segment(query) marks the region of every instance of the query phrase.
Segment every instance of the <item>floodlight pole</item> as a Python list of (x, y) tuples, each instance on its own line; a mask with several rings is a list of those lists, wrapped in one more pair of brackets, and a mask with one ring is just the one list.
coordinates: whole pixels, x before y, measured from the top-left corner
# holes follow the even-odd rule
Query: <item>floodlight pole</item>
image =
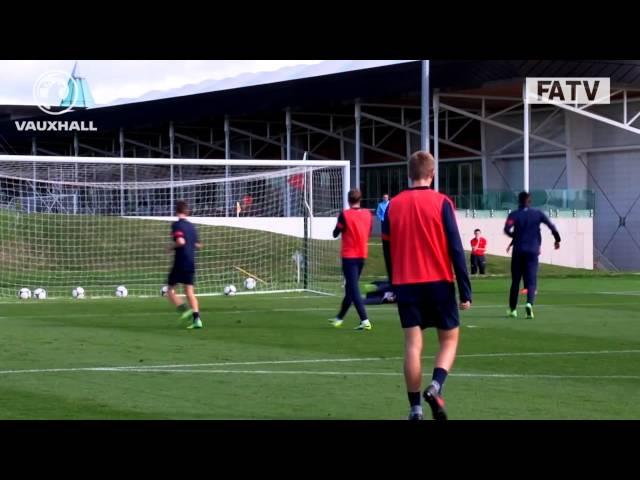
[(429, 60), (422, 60), (422, 71), (421, 106), (421, 149), (428, 152), (430, 149), (430, 133), (429, 122), (430, 100), (430, 84), (429, 80), (430, 62)]
[(355, 188), (360, 189), (360, 175), (361, 153), (361, 106), (359, 101), (356, 101), (354, 114), (355, 118)]
[[(120, 163), (120, 209), (121, 216), (124, 216), (124, 164)], [(120, 157), (120, 158), (124, 158), (124, 135), (123, 128), (120, 128), (119, 131)]]
[(434, 114), (434, 158), (435, 162), (434, 179), (434, 189), (439, 192), (439, 96), (437, 92), (434, 92), (433, 104)]
[[(229, 166), (225, 166), (225, 216), (229, 218), (230, 212), (231, 200), (230, 196), (229, 171)], [(231, 156), (230, 133), (230, 126), (229, 117), (225, 114), (224, 121), (225, 150), (225, 158), (230, 160)]]
[[(420, 133), (421, 135), (421, 150), (429, 152), (430, 150), (430, 133), (429, 122), (430, 100), (430, 85), (429, 80), (430, 60), (423, 60), (421, 63), (421, 129)], [(436, 159), (435, 168), (434, 188), (437, 190), (438, 186), (438, 170), (437, 161)], [(410, 186), (411, 181), (408, 177), (408, 182)], [(407, 165), (407, 178), (408, 176), (408, 163)]]
[(524, 147), (523, 156), (523, 190), (527, 192), (529, 191), (529, 144), (530, 122), (530, 106), (527, 99), (526, 82), (523, 82), (523, 95), (524, 115), (523, 138), (523, 149)]
[[(291, 156), (292, 128), (292, 124), (291, 109), (287, 107), (285, 116), (286, 136), (286, 160), (291, 162)], [(285, 189), (285, 196), (286, 194), (285, 203), (285, 216), (290, 218), (291, 214), (291, 191), (288, 174), (287, 174)], [(289, 168), (287, 166), (287, 171)]]
[[(174, 168), (173, 163), (170, 167), (170, 214), (171, 214), (174, 207)], [(173, 160), (174, 156), (175, 134), (174, 123), (170, 122), (169, 134), (170, 146), (170, 158)]]

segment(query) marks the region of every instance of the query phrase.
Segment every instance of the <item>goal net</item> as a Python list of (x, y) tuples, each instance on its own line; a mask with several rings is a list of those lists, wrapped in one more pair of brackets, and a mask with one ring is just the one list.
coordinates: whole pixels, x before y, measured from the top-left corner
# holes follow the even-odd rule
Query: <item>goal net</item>
[(44, 288), (50, 296), (70, 297), (73, 287), (82, 286), (89, 297), (114, 295), (117, 285), (124, 285), (132, 295), (159, 295), (172, 262), (170, 224), (175, 221), (174, 208), (176, 200), (185, 200), (193, 211), (190, 220), (197, 226), (203, 247), (197, 254), (196, 291), (200, 294), (221, 294), (225, 285), (232, 284), (242, 293), (245, 279), (252, 276), (256, 281), (254, 292), (309, 290), (330, 293), (340, 286), (339, 245), (331, 236), (337, 214), (343, 208), (349, 183), (348, 161), (192, 160), (9, 156), (0, 156), (0, 296), (14, 296), (20, 288)]

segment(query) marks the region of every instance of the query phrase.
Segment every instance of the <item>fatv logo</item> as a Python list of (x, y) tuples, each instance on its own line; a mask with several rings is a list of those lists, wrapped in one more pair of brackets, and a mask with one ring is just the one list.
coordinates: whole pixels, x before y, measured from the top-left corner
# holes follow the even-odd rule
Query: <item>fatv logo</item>
[(595, 104), (610, 104), (610, 79), (607, 77), (590, 77), (588, 78), (526, 78), (526, 102), (532, 104), (545, 104), (554, 103), (578, 105)]

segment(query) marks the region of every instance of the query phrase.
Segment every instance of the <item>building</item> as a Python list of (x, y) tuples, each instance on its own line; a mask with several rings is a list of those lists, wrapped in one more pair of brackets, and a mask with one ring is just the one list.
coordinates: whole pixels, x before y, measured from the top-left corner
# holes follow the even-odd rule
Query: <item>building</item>
[[(439, 162), (437, 188), (452, 197), (461, 211), (505, 212), (515, 207), (515, 197), (522, 188), (532, 191), (536, 205), (573, 217), (586, 216), (593, 219), (593, 261), (597, 267), (613, 269), (640, 269), (640, 195), (635, 179), (640, 177), (640, 128), (636, 128), (640, 114), (640, 61), (570, 60), (453, 61), (436, 59), (427, 63), (418, 61), (376, 68), (121, 105), (72, 111), (64, 115), (64, 121), (92, 122), (96, 132), (17, 132), (15, 119), (47, 120), (48, 115), (35, 113), (28, 119), (19, 107), (0, 111), (0, 152), (15, 154), (146, 157), (300, 159), (306, 151), (311, 159), (349, 159), (352, 164), (352, 183), (362, 188), (366, 205), (372, 208), (383, 193), (395, 194), (407, 186), (406, 163), (409, 154), (427, 143)], [(582, 108), (523, 104), (523, 84), (526, 77), (561, 77), (610, 77), (613, 92), (610, 105)]]

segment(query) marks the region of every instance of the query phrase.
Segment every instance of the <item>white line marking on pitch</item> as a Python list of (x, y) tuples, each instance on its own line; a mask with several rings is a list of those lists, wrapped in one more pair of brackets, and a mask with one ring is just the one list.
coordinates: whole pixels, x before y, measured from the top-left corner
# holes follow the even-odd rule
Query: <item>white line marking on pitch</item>
[[(221, 374), (246, 374), (279, 375), (306, 375), (333, 376), (392, 376), (399, 377), (404, 374), (397, 372), (340, 372), (336, 371), (278, 370), (219, 370), (167, 369), (159, 370), (155, 369), (135, 368), (137, 369), (119, 370), (115, 370), (121, 372), (154, 373), (198, 373)], [(463, 373), (451, 373), (450, 376), (465, 377), (494, 378), (540, 378), (563, 379), (621, 379), (640, 380), (640, 375), (564, 375), (542, 374), (513, 374), (469, 373), (461, 372)], [(430, 375), (425, 372), (424, 376)]]
[[(164, 365), (144, 366), (144, 368), (155, 368), (203, 367), (230, 366), (257, 365), (293, 364), (316, 363), (324, 363), (378, 361), (401, 360), (405, 357), (395, 357), (348, 358), (334, 359), (317, 359), (295, 360), (265, 361), (241, 362), (233, 362), (183, 365)], [(562, 352), (513, 352), (493, 353), (463, 354), (457, 355), (457, 358), (507, 357), (520, 356), (552, 356), (591, 355), (623, 354), (628, 353), (640, 353), (640, 350), (604, 350), (600, 351), (584, 351)], [(135, 366), (131, 367), (115, 367), (124, 369), (133, 368), (140, 368), (140, 366)], [(426, 356), (422, 358), (433, 358), (433, 356)]]
[(640, 296), (640, 292), (636, 291), (620, 291), (616, 292), (595, 292), (596, 294), (609, 295), (631, 296)]
[[(213, 363), (185, 364), (150, 365), (95, 367), (62, 368), (44, 369), (30, 369), (0, 370), (0, 375), (27, 373), (51, 373), (104, 371), (109, 372), (136, 370), (155, 370), (197, 367), (216, 367), (262, 365), (301, 364), (324, 363), (343, 363), (400, 360), (404, 357), (370, 357), (368, 358), (345, 358), (323, 359), (278, 360), (268, 361), (226, 362)], [(546, 352), (512, 352), (494, 353), (462, 354), (456, 357), (461, 358), (506, 357), (527, 356), (560, 356), (583, 355), (606, 355), (611, 354), (640, 353), (640, 350), (603, 350), (601, 351)], [(433, 356), (426, 356), (422, 358), (433, 358)]]

